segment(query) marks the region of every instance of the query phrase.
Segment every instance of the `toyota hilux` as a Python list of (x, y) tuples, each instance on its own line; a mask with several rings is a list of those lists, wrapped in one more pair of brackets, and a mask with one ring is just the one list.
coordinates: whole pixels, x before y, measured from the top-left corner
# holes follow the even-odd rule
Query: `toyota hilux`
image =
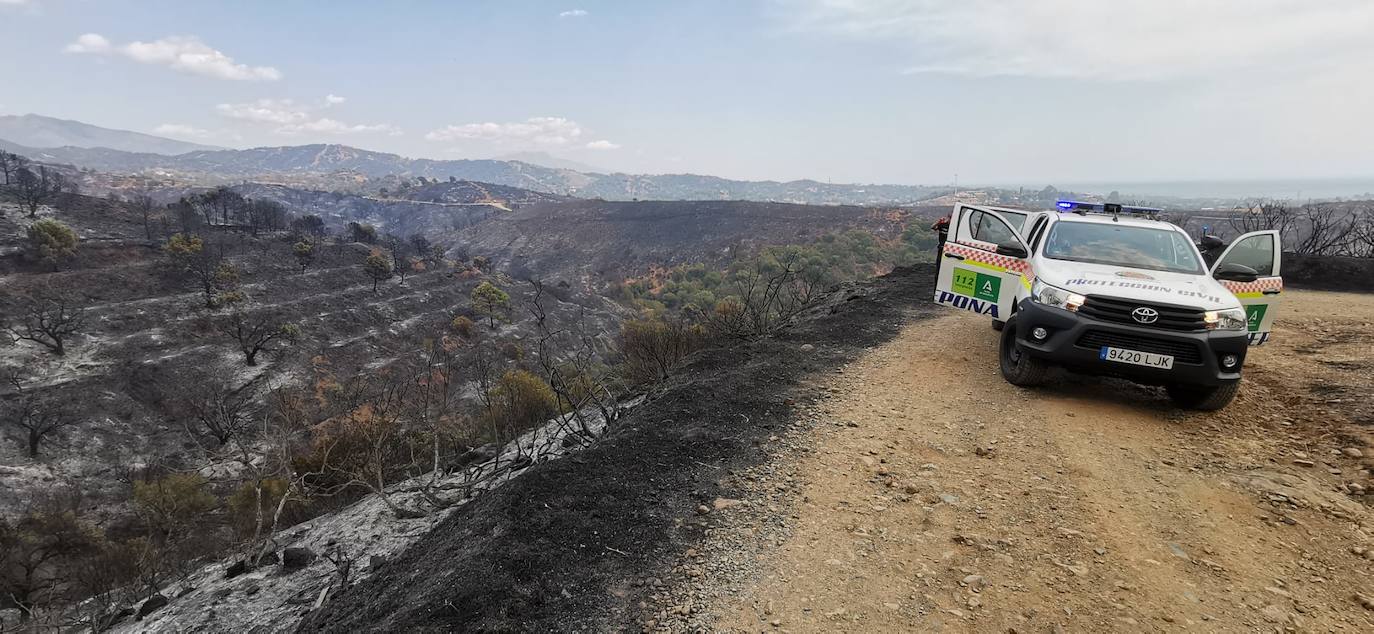
[(1156, 218), (1148, 209), (1066, 201), (1055, 211), (1030, 212), (1008, 219), (999, 208), (960, 204), (953, 210), (948, 241), (943, 246), (934, 298), (938, 304), (986, 315), (1001, 332), (999, 357), (1001, 374), (1013, 385), (1032, 386), (1043, 383), (1052, 367), (1126, 378), (1143, 384), (1162, 385), (1179, 406), (1210, 411), (1225, 407), (1236, 395), (1248, 347), (1268, 342), (1282, 290), (1280, 237), (1277, 231), (1260, 231), (1237, 236), (1209, 265), (1185, 230)]

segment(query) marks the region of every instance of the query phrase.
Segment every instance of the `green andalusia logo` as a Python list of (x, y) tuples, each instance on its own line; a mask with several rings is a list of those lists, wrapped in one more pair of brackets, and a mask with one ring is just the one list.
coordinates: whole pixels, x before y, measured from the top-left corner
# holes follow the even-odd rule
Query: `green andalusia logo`
[(1000, 276), (982, 273), (968, 269), (956, 267), (953, 271), (953, 281), (952, 290), (960, 294), (988, 301), (998, 301), (999, 297), (1001, 280)]
[(1267, 304), (1253, 304), (1245, 307), (1247, 318), (1247, 326), (1249, 331), (1257, 331), (1263, 322), (1264, 316), (1267, 310)]

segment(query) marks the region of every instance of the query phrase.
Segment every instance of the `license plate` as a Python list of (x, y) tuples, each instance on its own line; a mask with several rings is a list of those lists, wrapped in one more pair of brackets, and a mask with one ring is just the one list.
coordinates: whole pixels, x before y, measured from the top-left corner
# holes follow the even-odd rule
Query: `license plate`
[(1099, 357), (1102, 360), (1162, 369), (1171, 369), (1174, 361), (1173, 356), (1150, 353), (1110, 347), (1101, 347)]

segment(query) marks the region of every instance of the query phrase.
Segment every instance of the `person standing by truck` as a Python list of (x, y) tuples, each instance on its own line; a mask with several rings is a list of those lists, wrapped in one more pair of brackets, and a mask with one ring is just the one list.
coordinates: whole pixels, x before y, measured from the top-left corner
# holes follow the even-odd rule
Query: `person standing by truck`
[(937, 232), (937, 248), (935, 256), (935, 261), (937, 269), (937, 278), (941, 264), (944, 244), (946, 243), (949, 229), (950, 219), (949, 215), (945, 215), (936, 220), (931, 226), (930, 229)]

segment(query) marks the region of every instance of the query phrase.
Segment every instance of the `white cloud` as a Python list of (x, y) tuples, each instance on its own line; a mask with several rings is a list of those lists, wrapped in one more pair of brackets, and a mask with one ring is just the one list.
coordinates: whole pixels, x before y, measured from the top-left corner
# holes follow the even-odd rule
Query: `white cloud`
[(584, 146), (588, 149), (597, 150), (611, 150), (618, 149), (622, 146), (607, 140), (597, 140), (588, 143)]
[(216, 136), (215, 132), (185, 124), (165, 123), (154, 128), (153, 133), (160, 135), (187, 138), (206, 139)]
[(330, 106), (342, 104), (348, 100), (344, 97), (332, 94), (328, 94), (324, 99), (326, 106)]
[[(228, 118), (258, 124), (274, 125), (273, 132), (285, 135), (297, 135), (305, 133), (330, 134), (383, 133), (395, 136), (402, 134), (401, 129), (388, 123), (368, 124), (351, 124), (327, 117), (317, 117), (311, 108), (301, 105), (290, 99), (260, 99), (253, 102), (236, 104), (223, 103), (216, 106), (216, 112)], [(343, 99), (331, 95), (325, 98), (325, 107), (342, 102)]]
[(28, 4), (28, 0), (0, 0), (0, 5), (14, 6), (18, 6)]
[(424, 138), (433, 141), (475, 140), (505, 145), (515, 145), (553, 147), (565, 146), (575, 142), (582, 136), (583, 131), (580, 125), (573, 121), (562, 117), (534, 117), (522, 122), (498, 123), (472, 123), (460, 125), (451, 125), (429, 132)]
[(300, 123), (308, 119), (309, 115), (304, 108), (298, 106), (290, 99), (277, 100), (273, 99), (260, 99), (251, 103), (233, 104), (218, 104), (215, 109), (222, 115), (229, 118), (259, 123), (288, 124)]
[(72, 43), (63, 48), (65, 52), (74, 53), (104, 53), (109, 51), (111, 47), (110, 42), (104, 37), (98, 34), (92, 33), (88, 33), (80, 36)]
[(560, 12), (559, 15), (560, 18), (579, 18), (589, 15), (588, 11), (581, 9), (574, 9)]
[(1001, 0), (776, 0), (791, 26), (797, 30), (893, 44), (904, 52), (907, 73), (938, 73), (979, 76), (1021, 76), (1108, 79), (1164, 79), (1280, 65), (1319, 66), (1327, 61), (1374, 55), (1374, 3), (1364, 0), (1210, 0), (1204, 3), (1187, 0), (1045, 0), (1009, 2)]
[(280, 79), (282, 75), (277, 69), (269, 66), (250, 66), (236, 62), (233, 58), (205, 44), (194, 36), (170, 36), (150, 42), (135, 41), (121, 46), (114, 46), (107, 38), (95, 33), (86, 33), (65, 48), (65, 52), (82, 54), (119, 55), (141, 63), (164, 66), (180, 71), (224, 80), (259, 80), (272, 81)]

